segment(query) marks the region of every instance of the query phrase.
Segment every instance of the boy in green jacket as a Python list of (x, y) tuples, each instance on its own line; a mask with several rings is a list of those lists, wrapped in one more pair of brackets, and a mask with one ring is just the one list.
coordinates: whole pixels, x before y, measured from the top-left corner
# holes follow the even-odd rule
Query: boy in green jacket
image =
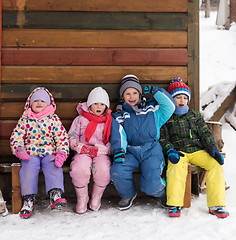
[(168, 88), (168, 92), (172, 95), (176, 103), (176, 109), (173, 115), (161, 129), (161, 136), (160, 143), (163, 149), (164, 154), (168, 157), (167, 180), (167, 205), (170, 206), (169, 211), (169, 217), (180, 217), (184, 198), (186, 177), (187, 175), (188, 163), (196, 165), (208, 171), (206, 182), (207, 190), (207, 204), (209, 209), (209, 213), (215, 215), (220, 218), (225, 218), (229, 216), (229, 213), (222, 208), (226, 205), (225, 196), (225, 184), (223, 168), (224, 160), (223, 156), (218, 152), (216, 144), (213, 137), (200, 113), (194, 110), (190, 110), (188, 106), (191, 95), (189, 87), (178, 77), (174, 77)]

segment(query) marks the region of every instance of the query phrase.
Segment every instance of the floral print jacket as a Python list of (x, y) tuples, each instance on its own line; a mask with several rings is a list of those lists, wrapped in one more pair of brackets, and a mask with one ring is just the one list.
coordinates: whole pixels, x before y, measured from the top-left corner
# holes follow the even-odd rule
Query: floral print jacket
[[(38, 88), (31, 93), (26, 102), (25, 110), (13, 131), (10, 139), (10, 143), (11, 149), (14, 155), (16, 149), (23, 146), (29, 155), (36, 155), (42, 157), (46, 155), (55, 155), (58, 151), (62, 151), (68, 154), (69, 152), (69, 146), (68, 135), (58, 116), (54, 112), (49, 115), (44, 117), (40, 119), (31, 118), (27, 116), (27, 111), (29, 107), (29, 100), (31, 96)], [(55, 102), (51, 94), (46, 88), (43, 89), (47, 90), (51, 98), (51, 104), (56, 108)]]

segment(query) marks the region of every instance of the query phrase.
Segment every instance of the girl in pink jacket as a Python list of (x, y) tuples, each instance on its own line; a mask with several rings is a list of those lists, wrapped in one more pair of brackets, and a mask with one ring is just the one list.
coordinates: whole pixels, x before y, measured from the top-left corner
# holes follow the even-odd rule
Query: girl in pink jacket
[(70, 175), (72, 179), (72, 182), (75, 187), (77, 197), (76, 212), (83, 215), (87, 210), (87, 205), (89, 201), (88, 189), (91, 173), (93, 176), (93, 181), (94, 183), (92, 191), (91, 198), (89, 205), (90, 209), (94, 211), (98, 211), (101, 205), (101, 198), (106, 187), (110, 181), (110, 159), (108, 156), (110, 152), (110, 142), (109, 144), (110, 137), (112, 118), (110, 114), (111, 113), (108, 93), (102, 87), (97, 87), (91, 91), (88, 97), (87, 102), (81, 103), (77, 106), (78, 115), (74, 120), (69, 131), (69, 136), (70, 148), (76, 152), (76, 153), (71, 164), (71, 168)]

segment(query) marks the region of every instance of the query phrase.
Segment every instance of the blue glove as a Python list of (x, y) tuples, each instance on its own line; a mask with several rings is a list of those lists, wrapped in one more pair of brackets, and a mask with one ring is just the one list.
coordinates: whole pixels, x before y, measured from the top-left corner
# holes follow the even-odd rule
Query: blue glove
[(168, 150), (167, 153), (168, 159), (169, 159), (171, 163), (176, 164), (179, 162), (180, 158), (181, 155), (183, 158), (184, 154), (172, 148)]
[(115, 154), (113, 158), (114, 160), (114, 162), (121, 163), (123, 163), (125, 160), (125, 153), (123, 152), (119, 152)]
[(149, 85), (147, 86), (143, 89), (144, 94), (155, 94), (158, 90), (160, 88), (156, 87), (154, 87)]
[(224, 163), (224, 157), (221, 155), (223, 154), (221, 154), (216, 150), (211, 150), (209, 153), (212, 158), (213, 156), (214, 160), (215, 158), (217, 162), (221, 165), (225, 164)]

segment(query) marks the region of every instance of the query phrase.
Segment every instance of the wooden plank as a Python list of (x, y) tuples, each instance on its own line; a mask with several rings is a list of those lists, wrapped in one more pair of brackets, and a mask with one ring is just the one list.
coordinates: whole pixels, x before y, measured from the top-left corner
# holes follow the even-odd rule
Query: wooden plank
[[(57, 103), (58, 102), (64, 102), (66, 101), (73, 102), (85, 101), (89, 93), (93, 88), (97, 87), (97, 84), (44, 84), (44, 85), (53, 95)], [(25, 102), (28, 96), (32, 90), (38, 86), (39, 85), (27, 84), (4, 84), (3, 87), (2, 95), (2, 99), (7, 102)], [(110, 100), (112, 101), (117, 100), (118, 96), (119, 89), (120, 83), (118, 84), (98, 84), (101, 86), (105, 89), (106, 89), (110, 96)]]
[(120, 83), (120, 80), (124, 75), (132, 73), (138, 76), (142, 82), (147, 83), (169, 83), (173, 76), (181, 76), (186, 83), (187, 77), (187, 66), (121, 66), (123, 67), (115, 66), (99, 66), (95, 67), (83, 66), (79, 67), (71, 66), (63, 66), (59, 67), (49, 66), (50, 67), (42, 66), (2, 66), (2, 83), (5, 84), (13, 83), (15, 84), (24, 83), (28, 83), (32, 84), (35, 83), (39, 84), (48, 83), (94, 83), (98, 84), (113, 83)]
[(150, 48), (102, 48), (2, 48), (2, 65), (45, 65), (43, 66), (51, 65), (64, 65), (68, 66), (85, 65), (108, 65), (124, 66), (128, 65), (133, 66), (142, 66), (149, 65), (147, 66), (180, 65), (187, 65), (188, 54), (187, 49), (181, 48), (166, 49)]
[(133, 31), (127, 30), (98, 30), (100, 31), (92, 30), (77, 30), (61, 29), (57, 30), (51, 29), (5, 29), (3, 32), (3, 46), (6, 47), (94, 47), (143, 47), (147, 48), (170, 47), (187, 48), (187, 31), (170, 31), (148, 30), (144, 31), (134, 30)]
[[(44, 85), (53, 95), (57, 103), (58, 102), (78, 102), (85, 101), (90, 91), (94, 88), (98, 86), (98, 84), (44, 84)], [(2, 100), (5, 102), (25, 102), (29, 94), (31, 91), (39, 85), (27, 84), (4, 84), (2, 91)], [(110, 97), (110, 102), (116, 102), (119, 97), (119, 91), (120, 83), (115, 84), (99, 84), (101, 86), (107, 91)], [(158, 84), (158, 86), (166, 88), (169, 85), (165, 84)], [(140, 84), (144, 87), (148, 84), (146, 83)], [(155, 83), (150, 85), (156, 85)]]
[(226, 97), (226, 98), (221, 105), (213, 115), (210, 120), (211, 121), (220, 121), (220, 120), (222, 117), (230, 107), (230, 106), (234, 106), (233, 105), (236, 101), (236, 86), (233, 91), (232, 91), (228, 97)]
[(10, 120), (12, 121), (7, 120), (3, 121), (5, 120), (0, 120), (0, 138), (8, 138), (8, 141), (13, 129), (16, 125), (17, 121), (15, 120)]
[(189, 17), (188, 28), (188, 78), (188, 84), (191, 90), (191, 97), (190, 108), (198, 110), (200, 109), (200, 99), (199, 78), (199, 1), (189, 1), (188, 4), (188, 9), (189, 9), (188, 13)]
[(0, 157), (7, 156), (12, 156), (12, 153), (10, 147), (10, 143), (9, 139), (0, 139), (1, 142), (0, 147)]
[(41, 11), (118, 11), (151, 12), (187, 12), (187, 0), (179, 0), (177, 4), (175, 0), (156, 1), (150, 0), (145, 0), (147, 1), (139, 0), (115, 0), (115, 4), (113, 0), (91, 0), (87, 1), (81, 0), (67, 0), (65, 5), (65, 0), (32, 0), (28, 1), (24, 0), (20, 1), (10, 0), (3, 0), (3, 10), (17, 10), (36, 11), (34, 10)]
[(46, 29), (94, 29), (99, 30), (103, 29), (108, 30), (187, 30), (187, 13), (167, 13), (129, 12), (70, 12), (72, 11), (64, 12), (47, 12), (43, 11), (35, 12), (23, 12), (23, 21), (19, 21), (18, 14), (22, 14), (22, 12), (14, 11), (3, 11), (3, 27), (6, 28), (14, 27), (16, 28), (20, 25), (21, 28)]

